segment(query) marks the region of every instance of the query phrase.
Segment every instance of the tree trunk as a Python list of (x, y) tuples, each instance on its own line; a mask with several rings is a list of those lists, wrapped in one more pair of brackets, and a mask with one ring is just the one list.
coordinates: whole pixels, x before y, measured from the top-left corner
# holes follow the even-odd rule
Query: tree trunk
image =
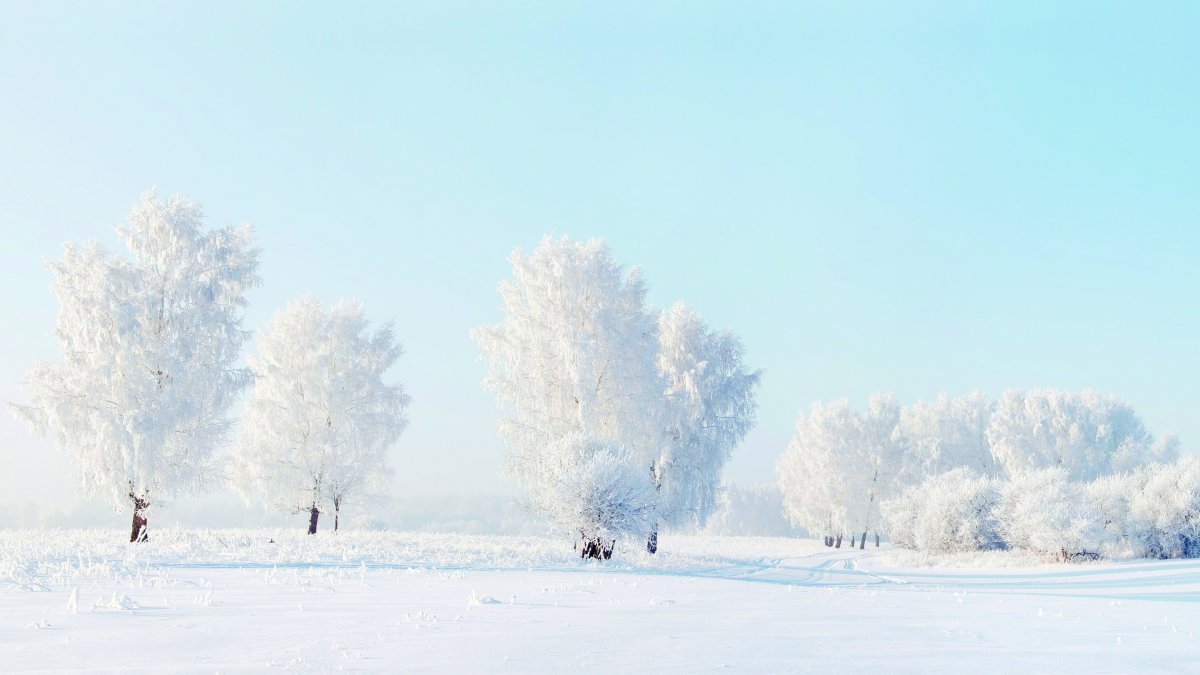
[(878, 533), (875, 533), (874, 537), (875, 541), (875, 547), (878, 548), (880, 547), (880, 537)]
[(589, 540), (584, 542), (581, 550), (581, 558), (599, 559), (610, 560), (615, 544), (615, 539), (608, 545), (603, 544), (602, 540), (597, 539)]
[(842, 535), (838, 534), (835, 539), (835, 545), (834, 543), (835, 548), (840, 548), (842, 543)]
[(339, 526), (340, 512), (340, 499), (334, 501), (335, 511), (335, 532), (337, 531)]
[(828, 535), (824, 535), (824, 545), (827, 547), (832, 547), (833, 541), (832, 537)]
[(133, 501), (134, 507), (130, 542), (144, 542), (148, 541), (148, 520), (145, 512), (149, 505), (148, 499), (136, 497), (131, 492), (130, 496)]
[(651, 554), (655, 554), (657, 550), (657, 543), (658, 537), (657, 526), (655, 525), (648, 537), (647, 546), (647, 551)]
[(864, 531), (861, 536), (859, 548), (861, 550), (865, 550), (865, 544), (868, 532)]
[(310, 515), (310, 519), (308, 531), (308, 535), (314, 535), (317, 533), (318, 525), (318, 520), (320, 512), (316, 504), (311, 507)]

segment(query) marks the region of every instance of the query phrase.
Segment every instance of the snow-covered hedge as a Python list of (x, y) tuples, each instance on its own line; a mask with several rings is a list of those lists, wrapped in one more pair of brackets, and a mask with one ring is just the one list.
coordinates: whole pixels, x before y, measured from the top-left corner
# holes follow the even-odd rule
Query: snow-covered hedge
[(1074, 481), (1063, 468), (1049, 468), (1022, 472), (1004, 481), (975, 476), (969, 470), (959, 469), (933, 476), (883, 504), (881, 509), (895, 545), (935, 554), (1010, 548), (1064, 560), (1075, 559), (1149, 557), (1159, 558), (1200, 557), (1200, 459), (1188, 458), (1173, 463), (1148, 465), (1134, 472), (1101, 477), (1089, 482)]
[(1139, 489), (1132, 496), (1129, 503), (1127, 530), (1145, 557), (1200, 557), (1200, 459), (1188, 458), (1171, 464), (1152, 467), (1139, 472)]
[(884, 505), (884, 517), (894, 543), (904, 547), (933, 552), (946, 553), (1003, 548), (1003, 542), (999, 534), (995, 514), (999, 493), (995, 481), (985, 477), (979, 477), (966, 469), (957, 469), (930, 478), (922, 484), (907, 490), (894, 500)]
[[(830, 537), (876, 532), (903, 539), (913, 533), (903, 528), (919, 522), (916, 513), (894, 513), (900, 532), (881, 528), (881, 502), (900, 497), (904, 491), (934, 477), (930, 487), (948, 483), (935, 477), (956, 469), (967, 469), (982, 476), (1014, 483), (1012, 509), (1020, 510), (1043, 495), (1033, 494), (1018, 498), (1019, 484), (1031, 479), (1051, 483), (1092, 481), (1109, 475), (1134, 473), (1142, 467), (1176, 460), (1180, 449), (1177, 437), (1169, 435), (1155, 439), (1130, 405), (1090, 390), (1079, 393), (1050, 390), (1010, 390), (997, 402), (978, 392), (954, 399), (946, 396), (904, 407), (889, 393), (872, 396), (866, 410), (857, 410), (848, 399), (816, 404), (798, 416), (795, 434), (776, 466), (786, 513), (793, 524)], [(1086, 531), (1068, 532), (1085, 524), (1067, 506), (1054, 506), (1047, 522), (1033, 528), (1056, 533), (1023, 537), (1026, 528), (1019, 527), (1024, 544), (1035, 548), (1070, 547), (1089, 537)], [(932, 546), (958, 546), (951, 537)], [(1041, 469), (1053, 469), (1063, 476), (1036, 474)], [(1032, 517), (1034, 513), (1013, 513), (1012, 517)], [(1063, 484), (1054, 490), (1073, 490)]]
[(1087, 499), (1083, 484), (1070, 480), (1066, 470), (1058, 467), (1025, 472), (1018, 474), (1003, 484), (996, 513), (1001, 535), (1008, 546), (1066, 559), (1078, 556), (1098, 557), (1103, 528)]

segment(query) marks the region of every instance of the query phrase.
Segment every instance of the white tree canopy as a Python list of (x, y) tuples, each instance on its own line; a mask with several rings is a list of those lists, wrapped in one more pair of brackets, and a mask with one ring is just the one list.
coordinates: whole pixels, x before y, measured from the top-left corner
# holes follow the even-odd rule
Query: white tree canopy
[(657, 409), (653, 402), (659, 395), (654, 361), (656, 328), (644, 305), (645, 288), (635, 267), (626, 274), (601, 240), (582, 243), (547, 237), (530, 256), (517, 249), (512, 255), (513, 279), (501, 282), (500, 291), (506, 316), (502, 324), (477, 328), (473, 333), (490, 367), (484, 383), (513, 414), (501, 420), (500, 432), (515, 450), (510, 466), (521, 480), (537, 477), (540, 449), (548, 442), (574, 432), (604, 444), (624, 447), (638, 456), (650, 458), (658, 440), (657, 420), (647, 418), (646, 411)]
[(1013, 391), (1005, 393), (991, 420), (987, 434), (995, 461), (1011, 476), (1039, 468), (1062, 467), (1072, 479), (1086, 480), (1117, 471), (1129, 471), (1153, 461), (1170, 461), (1174, 446), (1155, 446), (1153, 439), (1134, 410), (1128, 405), (1110, 396), (1104, 396), (1092, 391), (1075, 394), (1058, 390)]
[(901, 413), (900, 407), (891, 394), (877, 394), (870, 397), (867, 412), (857, 418), (857, 429), (851, 429), (851, 433), (857, 437), (851, 461), (858, 469), (848, 472), (845, 477), (851, 485), (850, 493), (855, 496), (847, 505), (852, 533), (879, 532), (881, 524), (881, 502), (892, 497), (900, 491), (902, 466), (907, 449), (904, 438), (895, 433)]
[(384, 376), (402, 354), (390, 324), (369, 332), (361, 303), (344, 300), (327, 309), (315, 298), (306, 296), (291, 303), (271, 319), (258, 339), (258, 355), (250, 360), (255, 376), (253, 394), (247, 408), (240, 442), (235, 450), (236, 484), (246, 496), (261, 494), (278, 507), (302, 512), (330, 504), (338, 509), (346, 499), (360, 498), (383, 486), (388, 474), (386, 453), (408, 424), (404, 412), (410, 400), (400, 385), (384, 383)]
[(666, 435), (665, 444), (654, 467), (661, 494), (660, 516), (665, 524), (702, 526), (718, 505), (722, 471), (733, 451), (754, 425), (756, 408), (754, 394), (761, 375), (747, 370), (743, 363), (744, 349), (739, 339), (729, 331), (717, 333), (710, 330), (698, 314), (680, 302), (659, 316), (658, 370), (666, 385), (663, 418)]
[(994, 476), (997, 472), (987, 437), (987, 431), (996, 404), (981, 392), (975, 392), (967, 396), (954, 398), (943, 395), (931, 402), (920, 402), (902, 409), (897, 432), (907, 441), (908, 453), (905, 462), (905, 483), (917, 484), (927, 477), (939, 475), (963, 466), (983, 476)]
[(871, 398), (866, 414), (856, 412), (847, 398), (827, 404), (814, 403), (808, 415), (801, 414), (797, 421), (797, 432), (776, 467), (787, 513), (792, 522), (813, 532), (826, 534), (878, 532), (880, 525), (880, 503), (897, 493), (904, 454), (904, 442), (894, 433), (901, 411), (891, 395), (877, 394)]
[(831, 534), (854, 531), (859, 523), (852, 523), (851, 508), (863, 497), (856, 493), (851, 474), (864, 469), (857, 465), (860, 420), (847, 398), (827, 404), (814, 403), (807, 415), (801, 414), (796, 421), (796, 433), (776, 467), (787, 513), (792, 523), (814, 533)]
[(63, 258), (48, 264), (54, 276), (52, 290), (60, 305), (55, 332), (63, 351), (63, 361), (38, 363), (28, 377), (29, 404), (12, 408), (39, 434), (72, 453), (74, 469), (82, 494), (102, 497), (115, 508), (161, 502), (172, 495), (201, 488), (213, 477), (212, 452), (230, 432), (229, 406), (250, 379), (248, 371), (235, 366), (248, 333), (241, 328), (245, 292), (257, 283), (258, 251), (250, 247), (250, 226), (205, 230), (200, 206), (179, 196), (160, 201), (153, 191), (145, 193), (117, 234), (132, 254), (129, 260), (110, 253), (97, 244), (68, 245)]

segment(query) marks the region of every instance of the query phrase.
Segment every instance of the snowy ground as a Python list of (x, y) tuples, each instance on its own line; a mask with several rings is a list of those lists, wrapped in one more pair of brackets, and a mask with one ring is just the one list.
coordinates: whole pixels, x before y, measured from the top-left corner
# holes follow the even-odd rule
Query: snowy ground
[(1024, 567), (915, 568), (885, 550), (833, 551), (815, 542), (787, 539), (664, 537), (659, 557), (630, 552), (620, 561), (584, 564), (572, 556), (569, 543), (551, 539), (350, 533), (312, 537), (277, 530), (157, 531), (149, 545), (129, 546), (114, 531), (0, 531), (0, 671), (233, 672), (282, 670), (592, 672), (666, 671), (873, 672), (1200, 672), (1200, 561), (1156, 561)]

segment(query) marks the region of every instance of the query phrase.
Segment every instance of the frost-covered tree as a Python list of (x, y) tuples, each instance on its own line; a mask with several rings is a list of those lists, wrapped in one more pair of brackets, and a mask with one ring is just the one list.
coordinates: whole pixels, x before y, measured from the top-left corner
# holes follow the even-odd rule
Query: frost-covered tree
[(407, 425), (404, 412), (410, 400), (399, 384), (387, 384), (383, 377), (402, 354), (390, 324), (370, 332), (360, 302), (344, 300), (327, 309), (315, 298), (304, 297), (291, 303), (271, 319), (259, 338), (258, 355), (250, 361), (256, 378), (239, 444), (235, 450), (236, 484), (245, 496), (261, 494), (280, 508), (309, 513), (309, 534), (316, 534), (320, 509), (332, 505), (337, 529), (340, 511), (347, 500), (362, 498), (381, 487), (387, 478), (386, 453)]
[(855, 521), (856, 531), (861, 532), (860, 549), (864, 548), (868, 532), (874, 532), (877, 547), (881, 521), (880, 506), (883, 501), (896, 495), (901, 487), (900, 476), (906, 451), (905, 439), (895, 431), (900, 417), (900, 408), (891, 394), (877, 394), (871, 397), (866, 414), (859, 417), (859, 424), (852, 462), (856, 469), (849, 474), (856, 499), (846, 506)]
[(145, 193), (117, 234), (132, 255), (127, 260), (95, 244), (68, 244), (62, 259), (48, 263), (54, 277), (52, 290), (60, 305), (55, 331), (64, 354), (63, 361), (38, 363), (28, 377), (29, 403), (12, 408), (38, 434), (71, 453), (81, 494), (103, 498), (116, 509), (133, 508), (131, 542), (147, 539), (147, 510), (174, 495), (200, 489), (213, 477), (212, 452), (230, 432), (229, 406), (250, 379), (248, 371), (235, 366), (248, 333), (241, 328), (245, 292), (257, 283), (257, 250), (250, 247), (250, 227), (205, 229), (200, 206), (178, 196), (163, 201), (153, 191)]
[(787, 513), (794, 524), (814, 532), (822, 532), (839, 547), (844, 533), (856, 538), (861, 533), (860, 547), (865, 547), (867, 533), (874, 531), (878, 537), (880, 526), (879, 508), (882, 501), (891, 498), (899, 488), (899, 477), (904, 455), (904, 439), (894, 432), (901, 412), (891, 395), (876, 395), (871, 398), (866, 414), (858, 414), (846, 398), (829, 404), (815, 403), (808, 415), (801, 415), (797, 422), (797, 432), (776, 467)]
[[(924, 485), (927, 479), (963, 469), (987, 478), (1011, 478), (1006, 484), (1058, 476), (1073, 484), (1060, 490), (1084, 490), (1086, 480), (1132, 471), (1151, 464), (1172, 462), (1179, 454), (1179, 439), (1169, 435), (1156, 443), (1131, 407), (1113, 398), (1086, 391), (1079, 395), (1053, 390), (1008, 391), (998, 406), (979, 393), (955, 399), (942, 396), (936, 401), (900, 409), (890, 397), (875, 397), (866, 415), (857, 415), (846, 402), (814, 406), (812, 414), (800, 417), (797, 434), (777, 467), (790, 519), (812, 530), (823, 529), (827, 534), (875, 529), (879, 514), (877, 505), (907, 486)], [(1101, 533), (1078, 531), (1086, 540), (1088, 554), (1098, 552), (1097, 544), (1114, 551), (1131, 545), (1123, 523), (1092, 513), (1102, 524)], [(910, 509), (908, 516), (887, 519), (905, 531), (891, 533), (902, 542), (913, 535), (915, 506), (897, 502), (891, 510)], [(1123, 508), (1115, 486), (1096, 486), (1105, 508), (1116, 512)], [(1086, 520), (1081, 517), (1059, 528), (1059, 539), (1070, 555), (1072, 543), (1067, 534)], [(1010, 543), (1017, 547), (1040, 549), (1025, 539)], [(1009, 531), (1010, 536), (1031, 537), (1027, 529)], [(1036, 473), (1043, 468), (1061, 469), (1060, 473)], [(930, 544), (909, 542), (927, 549)]]
[(1089, 391), (1078, 394), (1056, 390), (1007, 391), (992, 417), (987, 434), (995, 460), (1010, 476), (1043, 467), (1062, 467), (1070, 479), (1087, 480), (1116, 471), (1129, 471), (1153, 461), (1169, 461), (1171, 457), (1159, 456), (1157, 451), (1170, 452), (1170, 446), (1156, 445), (1135, 411), (1128, 405), (1112, 397)]
[[(665, 385), (662, 420), (665, 436), (659, 457), (653, 462), (652, 471), (660, 491), (659, 519), (665, 525), (704, 527), (708, 517), (718, 505), (722, 471), (733, 451), (754, 425), (756, 406), (754, 395), (761, 373), (749, 371), (743, 363), (744, 347), (731, 331), (712, 332), (698, 314), (680, 302), (659, 315), (657, 367)], [(651, 532), (647, 550), (656, 551), (657, 528)]]
[[(484, 382), (510, 414), (500, 420), (500, 432), (512, 451), (506, 465), (528, 494), (531, 507), (553, 514), (575, 506), (555, 502), (574, 498), (560, 488), (564, 481), (574, 482), (587, 477), (562, 475), (600, 464), (629, 481), (642, 481), (653, 490), (651, 463), (660, 452), (662, 385), (656, 368), (657, 328), (644, 303), (645, 289), (636, 268), (625, 273), (601, 240), (583, 243), (547, 237), (531, 255), (517, 249), (510, 258), (514, 276), (499, 285), (505, 316), (501, 324), (477, 328), (473, 333), (490, 368)], [(595, 533), (645, 536), (642, 522), (592, 510), (597, 522), (583, 525), (585, 545)], [(589, 454), (604, 452), (607, 456), (594, 465)], [(629, 462), (627, 471), (615, 472), (613, 463)], [(599, 507), (613, 502), (599, 499)]]
[[(681, 304), (655, 315), (645, 307), (645, 289), (636, 268), (626, 273), (600, 240), (583, 243), (547, 237), (529, 256), (519, 250), (512, 255), (513, 279), (500, 284), (505, 322), (473, 331), (489, 369), (485, 383), (509, 414), (500, 422), (500, 432), (512, 450), (507, 466), (529, 494), (528, 503), (584, 537), (584, 554), (609, 555), (611, 542), (623, 535), (648, 536), (648, 549), (655, 551), (657, 525), (703, 524), (717, 503), (721, 472), (733, 448), (754, 424), (754, 391), (760, 375), (743, 366), (743, 346), (731, 332), (712, 332), (696, 313)], [(609, 499), (592, 499), (587, 503), (617, 510), (609, 515), (560, 501), (582, 498), (562, 485), (617, 486), (611, 480), (590, 483), (590, 478), (563, 473), (604, 470), (609, 478), (620, 476), (620, 493), (640, 496), (643, 482), (655, 491), (654, 510), (643, 522), (640, 497), (624, 507)], [(592, 513), (597, 520), (589, 525), (576, 522), (580, 513)], [(635, 519), (622, 514), (627, 507), (639, 512)], [(629, 462), (629, 470), (615, 471), (614, 465)], [(623, 532), (606, 523), (621, 523)]]
[(996, 404), (980, 391), (953, 399), (943, 395), (933, 402), (921, 402), (904, 408), (900, 415), (898, 432), (905, 440), (907, 447), (904, 472), (906, 484), (919, 483), (927, 477), (938, 475), (962, 467), (985, 476), (994, 476), (996, 471), (986, 433)]
[(849, 505), (858, 500), (851, 474), (862, 469), (855, 464), (861, 422), (847, 398), (827, 404), (814, 403), (809, 413), (798, 416), (795, 434), (776, 468), (787, 514), (792, 523), (813, 533), (822, 533), (828, 543), (836, 536), (839, 544), (843, 535), (857, 529), (858, 522), (852, 524)]

